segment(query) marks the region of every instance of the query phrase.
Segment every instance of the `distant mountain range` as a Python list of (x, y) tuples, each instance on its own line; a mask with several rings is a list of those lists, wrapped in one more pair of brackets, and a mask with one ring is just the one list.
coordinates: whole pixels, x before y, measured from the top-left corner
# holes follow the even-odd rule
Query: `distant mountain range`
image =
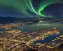
[(39, 18), (41, 17), (37, 18), (36, 17), (34, 18), (22, 18), (10, 17), (0, 17), (0, 24), (10, 23), (17, 22), (31, 22), (29, 21), (34, 22), (39, 22), (39, 20), (47, 21), (58, 22), (63, 22), (63, 18)]
[(29, 22), (27, 21), (31, 22), (29, 21), (34, 22), (38, 22), (38, 20), (34, 20), (34, 18), (21, 18), (9, 17), (0, 17), (0, 24), (3, 24), (16, 22)]

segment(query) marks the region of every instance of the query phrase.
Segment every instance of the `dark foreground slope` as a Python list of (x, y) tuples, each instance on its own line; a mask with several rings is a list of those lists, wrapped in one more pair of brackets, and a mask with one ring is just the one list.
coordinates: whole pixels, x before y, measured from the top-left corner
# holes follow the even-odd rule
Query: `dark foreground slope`
[(25, 51), (63, 51), (63, 43), (58, 46), (54, 48), (49, 48), (45, 45), (40, 47), (41, 48), (33, 49), (30, 48), (22, 50)]

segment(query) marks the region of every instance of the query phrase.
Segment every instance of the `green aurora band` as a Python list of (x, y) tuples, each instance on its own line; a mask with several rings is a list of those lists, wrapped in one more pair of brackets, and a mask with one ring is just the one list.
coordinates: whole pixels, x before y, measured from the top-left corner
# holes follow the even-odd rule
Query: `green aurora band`
[[(31, 17), (33, 16), (31, 15), (28, 13), (27, 14), (27, 9), (28, 9), (32, 12), (33, 12), (37, 15), (45, 17), (48, 17), (46, 15), (41, 12), (49, 5), (57, 3), (63, 3), (63, 0), (42, 0), (40, 4), (37, 9), (36, 11), (35, 8), (33, 6), (32, 0), (0, 0), (0, 5), (4, 5), (10, 7), (8, 6), (12, 6), (18, 10), (16, 11), (18, 11), (27, 15)], [(38, 1), (39, 1), (40, 0), (38, 0)]]
[(43, 0), (40, 4), (38, 11), (38, 14), (42, 16), (44, 16), (42, 15), (46, 16), (40, 12), (42, 11), (49, 5), (59, 3), (63, 3), (63, 0), (44, 0), (46, 1)]

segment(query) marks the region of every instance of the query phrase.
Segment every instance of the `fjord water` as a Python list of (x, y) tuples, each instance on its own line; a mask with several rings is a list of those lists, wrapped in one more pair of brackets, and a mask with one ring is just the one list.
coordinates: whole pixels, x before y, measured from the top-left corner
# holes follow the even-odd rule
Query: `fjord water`
[(36, 30), (45, 29), (49, 28), (53, 28), (57, 27), (60, 33), (58, 35), (56, 34), (51, 35), (47, 37), (43, 40), (39, 40), (34, 43), (39, 43), (37, 42), (41, 43), (45, 43), (49, 42), (53, 40), (57, 37), (61, 35), (63, 35), (63, 23), (59, 22), (45, 22), (43, 23), (38, 23), (34, 24), (36, 23), (30, 25), (26, 25), (26, 26), (19, 28), (15, 28), (18, 30), (22, 30), (23, 32), (27, 31), (28, 32)]
[(53, 28), (57, 27), (59, 30), (61, 35), (62, 33), (63, 35), (63, 23), (59, 22), (45, 22), (41, 23), (35, 23), (28, 25), (22, 26), (24, 27), (18, 27), (14, 29), (20, 30), (24, 32), (28, 31), (26, 32), (28, 32), (36, 30), (45, 29), (49, 28)]

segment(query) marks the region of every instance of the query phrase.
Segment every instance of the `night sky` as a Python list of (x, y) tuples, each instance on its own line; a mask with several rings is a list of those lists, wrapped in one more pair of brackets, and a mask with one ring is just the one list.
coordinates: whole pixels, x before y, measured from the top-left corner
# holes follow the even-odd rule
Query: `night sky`
[(9, 17), (7, 16), (12, 17), (22, 17), (20, 18), (25, 17), (23, 18), (30, 17), (49, 17), (62, 18), (63, 16), (63, 0), (0, 0), (0, 16), (5, 17)]

